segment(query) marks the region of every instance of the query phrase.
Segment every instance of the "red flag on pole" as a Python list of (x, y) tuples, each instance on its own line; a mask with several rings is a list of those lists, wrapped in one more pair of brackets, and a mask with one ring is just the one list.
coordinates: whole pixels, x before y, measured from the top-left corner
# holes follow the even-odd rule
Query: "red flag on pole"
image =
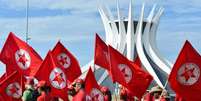
[(107, 70), (109, 70), (109, 58), (108, 51), (108, 47), (105, 43), (98, 35), (97, 33), (96, 35), (95, 48), (94, 63), (106, 69)]
[(59, 97), (63, 99), (64, 101), (68, 101), (67, 86), (67, 80), (68, 78), (63, 70), (59, 67), (57, 67), (52, 57), (52, 55), (50, 51), (49, 51), (45, 59), (41, 65), (38, 71), (35, 76), (39, 80), (44, 80), (46, 81), (49, 86), (50, 84), (51, 90), (51, 95), (55, 97)]
[(25, 85), (23, 84), (22, 84), (25, 78), (21, 78), (23, 77), (16, 71), (14, 71), (14, 72), (7, 76), (7, 78), (3, 80), (0, 84), (0, 93), (1, 99), (5, 99), (1, 101), (21, 101), (22, 92), (24, 87), (21, 87)]
[(201, 70), (201, 57), (199, 54), (192, 46), (189, 42), (190, 41), (186, 41), (175, 63), (169, 76), (169, 80), (171, 88), (181, 97), (188, 101), (201, 101), (201, 74), (200, 76)]
[(3, 63), (7, 65), (6, 71), (8, 74), (14, 72), (12, 71), (18, 70), (20, 74), (21, 73), (25, 75), (28, 75), (33, 76), (37, 71), (39, 67), (42, 62), (42, 60), (40, 56), (36, 53), (34, 49), (25, 42), (20, 39), (17, 37), (11, 32), (10, 33), (4, 45), (0, 55), (0, 59)]
[(124, 86), (125, 87), (130, 91), (132, 95), (138, 97), (140, 99), (145, 92), (152, 80), (153, 79), (152, 76), (138, 67), (138, 65), (133, 64), (125, 57), (120, 53), (110, 46), (109, 46), (110, 64), (110, 74), (112, 78), (113, 82), (117, 82)]
[(58, 42), (52, 51), (52, 55), (57, 67), (59, 67), (63, 70), (64, 70), (65, 73), (68, 78), (69, 81), (72, 82), (81, 75), (81, 71), (80, 66), (76, 58), (60, 43), (62, 42)]
[(104, 97), (101, 91), (100, 90), (100, 86), (98, 84), (92, 71), (90, 67), (87, 74), (87, 75), (85, 79), (85, 90), (87, 95), (86, 99), (87, 97), (87, 101), (104, 101)]

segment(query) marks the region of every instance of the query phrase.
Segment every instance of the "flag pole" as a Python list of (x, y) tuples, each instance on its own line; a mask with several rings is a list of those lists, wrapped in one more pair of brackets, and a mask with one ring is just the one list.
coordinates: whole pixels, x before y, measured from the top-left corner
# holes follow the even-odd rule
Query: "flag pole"
[[(163, 88), (161, 93), (159, 99), (161, 99), (163, 95), (163, 93), (165, 90), (165, 89), (167, 86), (170, 74), (169, 76), (168, 74), (168, 77)], [(171, 70), (172, 72), (172, 69)]]
[(118, 90), (118, 85), (116, 81), (115, 86), (115, 97), (116, 101), (119, 101), (117, 100)]
[(161, 99), (165, 90), (166, 86), (167, 87), (169, 76), (168, 77), (165, 83), (164, 88), (163, 88), (161, 93), (159, 99)]
[(26, 42), (27, 44), (30, 39), (28, 33), (29, 35), (29, 0), (27, 0), (26, 14)]

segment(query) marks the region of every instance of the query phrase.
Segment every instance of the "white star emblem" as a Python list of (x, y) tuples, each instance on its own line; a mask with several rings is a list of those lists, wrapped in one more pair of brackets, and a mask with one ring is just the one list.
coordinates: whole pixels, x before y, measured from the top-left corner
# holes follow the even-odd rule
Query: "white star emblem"
[(59, 68), (54, 68), (51, 72), (49, 78), (50, 81), (52, 86), (58, 89), (62, 89), (66, 87), (67, 83), (66, 85), (66, 76), (64, 72)]
[(68, 55), (64, 53), (60, 53), (57, 57), (57, 60), (59, 64), (65, 68), (67, 68), (71, 65), (71, 61)]
[(119, 64), (118, 67), (123, 74), (127, 84), (128, 83), (131, 81), (132, 77), (132, 71), (131, 70), (127, 65), (123, 64)]
[(104, 101), (104, 96), (103, 95), (98, 89), (94, 88), (90, 91), (92, 92), (90, 94), (92, 101)]
[(200, 76), (200, 70), (198, 66), (199, 65), (197, 65), (194, 63), (186, 63), (182, 65), (179, 69), (177, 73), (177, 79), (181, 84), (186, 85), (192, 85), (197, 82)]
[(6, 93), (9, 97), (10, 96), (14, 98), (18, 98), (17, 99), (21, 97), (22, 95), (22, 90), (18, 82), (14, 82), (14, 83), (9, 84), (6, 89)]
[(20, 68), (24, 70), (28, 69), (31, 63), (31, 59), (29, 53), (26, 51), (22, 49), (20, 49), (16, 51), (15, 54), (15, 59), (17, 64)]

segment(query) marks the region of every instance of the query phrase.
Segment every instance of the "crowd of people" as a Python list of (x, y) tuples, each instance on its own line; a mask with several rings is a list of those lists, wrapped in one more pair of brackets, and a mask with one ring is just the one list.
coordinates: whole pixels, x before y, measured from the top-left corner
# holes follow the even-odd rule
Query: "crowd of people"
[(59, 101), (54, 98), (50, 96), (51, 88), (51, 87), (47, 85), (46, 81), (42, 81), (44, 80), (38, 82), (37, 85), (35, 85), (34, 80), (33, 78), (29, 78), (29, 80), (28, 78), (25, 84), (25, 89), (22, 96), (22, 101)]
[[(104, 86), (102, 86), (100, 90), (102, 93), (104, 97), (104, 101), (144, 101), (170, 101), (170, 97), (168, 93), (160, 87), (159, 86), (155, 86), (151, 88), (151, 90), (146, 93), (140, 100), (132, 96), (128, 89), (122, 86), (119, 86), (119, 90), (118, 95), (114, 94), (113, 98), (112, 95), (112, 93), (108, 87)], [(48, 85), (47, 85), (46, 81), (38, 81), (38, 83), (36, 84), (34, 83), (34, 79), (30, 78), (26, 80), (25, 86), (25, 90), (23, 91), (22, 100), (23, 101), (59, 101), (61, 100), (57, 97), (53, 97), (50, 95), (51, 91), (51, 87)], [(80, 79), (76, 79), (72, 84), (68, 86), (68, 91), (69, 101), (87, 101), (86, 97), (87, 97), (85, 90), (84, 80)], [(95, 99), (91, 99), (91, 101), (100, 101), (96, 99)], [(178, 99), (175, 101), (185, 101), (183, 100), (178, 100)]]

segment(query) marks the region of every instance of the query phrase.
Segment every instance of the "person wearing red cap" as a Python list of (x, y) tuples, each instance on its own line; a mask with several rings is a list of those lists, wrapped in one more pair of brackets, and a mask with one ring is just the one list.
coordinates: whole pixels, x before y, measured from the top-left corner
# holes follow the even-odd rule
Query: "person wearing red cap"
[(31, 78), (28, 78), (25, 84), (25, 91), (23, 93), (22, 97), (22, 101), (34, 101), (33, 97), (34, 87), (34, 78), (30, 77)]
[(101, 92), (103, 93), (104, 97), (104, 101), (112, 101), (111, 93), (108, 87), (104, 86), (101, 87)]
[(69, 85), (68, 88), (68, 95), (72, 96), (72, 97), (76, 95), (76, 92), (73, 86), (71, 85)]
[(50, 87), (47, 86), (46, 81), (39, 81), (37, 87), (38, 87), (38, 91), (40, 95), (37, 99), (37, 101), (51, 101), (50, 91), (51, 91)]
[(73, 84), (76, 94), (73, 96), (72, 101), (85, 101), (86, 100), (86, 96), (84, 88), (85, 86), (84, 85), (84, 81), (81, 79), (77, 79), (76, 79), (74, 84), (73, 82)]

